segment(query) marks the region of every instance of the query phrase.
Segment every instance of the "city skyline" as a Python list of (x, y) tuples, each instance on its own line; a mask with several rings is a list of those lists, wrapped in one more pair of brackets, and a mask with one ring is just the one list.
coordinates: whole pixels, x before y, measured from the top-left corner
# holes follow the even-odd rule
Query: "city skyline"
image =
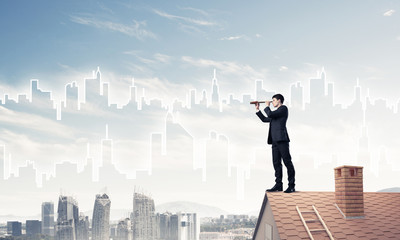
[[(176, 146), (172, 143), (176, 137), (181, 134), (186, 135), (188, 147), (185, 149), (190, 149), (190, 143), (191, 139), (196, 140), (195, 136), (189, 133), (190, 131), (185, 124), (174, 119), (178, 114), (181, 118), (188, 115), (184, 112), (191, 111), (203, 105), (203, 111), (209, 111), (213, 114), (224, 114), (225, 109), (229, 109), (236, 105), (243, 105), (247, 107), (250, 100), (256, 98), (251, 96), (267, 96), (271, 97), (274, 93), (263, 88), (263, 81), (259, 80), (254, 80), (255, 90), (253, 94), (244, 94), (245, 102), (236, 99), (231, 95), (225, 98), (219, 94), (216, 71), (210, 80), (212, 90), (210, 96), (206, 90), (201, 91), (201, 98), (193, 103), (194, 95), (199, 90), (193, 89), (189, 91), (189, 96), (186, 103), (177, 99), (174, 103), (175, 108), (171, 110), (167, 107), (163, 107), (162, 101), (154, 101), (150, 99), (142, 98), (138, 101), (134, 101), (134, 96), (131, 100), (132, 102), (119, 108), (107, 103), (100, 91), (93, 95), (88, 87), (84, 87), (93, 100), (104, 104), (103, 109), (123, 112), (133, 104), (135, 112), (145, 111), (153, 108), (153, 104), (163, 112), (160, 116), (165, 116), (166, 129), (162, 132), (158, 132), (150, 131), (152, 151), (150, 157), (150, 164), (146, 164), (147, 168), (137, 169), (135, 175), (143, 171), (153, 175), (157, 173), (157, 169), (166, 167), (162, 162), (157, 160), (169, 155), (166, 150)], [(312, 101), (306, 101), (304, 94), (305, 91), (303, 86), (297, 82), (290, 84), (290, 94), (287, 95), (290, 107), (297, 112), (296, 115), (301, 116), (302, 112), (317, 110), (323, 108), (332, 108), (326, 112), (334, 111), (345, 112), (352, 109), (354, 113), (358, 112), (358, 115), (350, 116), (360, 126), (365, 128), (365, 117), (367, 112), (375, 108), (387, 109), (388, 113), (396, 117), (398, 114), (396, 107), (388, 108), (383, 99), (370, 99), (367, 94), (364, 99), (361, 96), (361, 86), (357, 83), (354, 87), (354, 101), (347, 106), (333, 103), (334, 89), (334, 83), (326, 81), (326, 74), (323, 70), (318, 77), (310, 78), (310, 92), (314, 93), (310, 99)], [(123, 182), (129, 179), (129, 175), (124, 175), (118, 168), (118, 160), (117, 162), (114, 155), (113, 144), (114, 140), (109, 137), (109, 124), (104, 125), (100, 124), (100, 128), (104, 128), (103, 137), (96, 142), (100, 142), (99, 154), (96, 161), (96, 157), (91, 156), (91, 145), (93, 149), (93, 142), (88, 142), (85, 157), (80, 157), (82, 160), (75, 163), (69, 161), (60, 163), (54, 162), (54, 173), (50, 175), (46, 174), (41, 177), (45, 184), (42, 190), (46, 191), (47, 187), (46, 183), (49, 182), (53, 187), (65, 185), (62, 179), (66, 179), (73, 172), (81, 174), (80, 181), (99, 181), (99, 177), (109, 175)], [(229, 146), (232, 142), (229, 134), (222, 134), (214, 130), (210, 130), (209, 135), (204, 143), (205, 152), (201, 153), (204, 157), (203, 163), (197, 162), (197, 166), (201, 171), (198, 176), (196, 181), (201, 182), (208, 181), (221, 182), (222, 179), (220, 174), (224, 172), (227, 180), (233, 180), (231, 176), (233, 168), (230, 151), (236, 151)], [(34, 80), (32, 86), (32, 96), (37, 96), (38, 100), (33, 97), (31, 105), (37, 101), (49, 101), (52, 92), (47, 91), (42, 91), (38, 86), (38, 80)], [(367, 159), (360, 159), (365, 166), (377, 164), (379, 159), (374, 158), (376, 162), (369, 162), (371, 159), (368, 146), (368, 134), (366, 129), (362, 133), (356, 133), (360, 138), (364, 136), (364, 145), (357, 148), (364, 148), (364, 156), (366, 155)], [(55, 108), (51, 107), (53, 104), (46, 104), (40, 114), (58, 122), (67, 121), (63, 119), (63, 114), (55, 114)], [(225, 188), (230, 185), (236, 193), (236, 198), (238, 198), (238, 191), (245, 191), (244, 186), (240, 181), (244, 181), (248, 178), (244, 175), (249, 174), (246, 169), (243, 176), (236, 175), (236, 183), (232, 182), (227, 185), (225, 183)], [(28, 176), (41, 176), (40, 172), (37, 172), (33, 162), (28, 162), (28, 165), (16, 168), (20, 170), (21, 177)], [(29, 105), (25, 102), (18, 103), (8, 100), (2, 105), (20, 111), (19, 104), (23, 105), (22, 111), (29, 111)], [(91, 102), (83, 102), (81, 108), (75, 107), (71, 108), (71, 104), (64, 105), (62, 109), (69, 109), (68, 114), (72, 114), (86, 111), (84, 106)], [(91, 79), (92, 85), (99, 86), (110, 86), (101, 80), (100, 73), (98, 70)], [(193, 145), (194, 148), (188, 152), (182, 152), (186, 158), (191, 156), (195, 157), (196, 145)], [(188, 162), (186, 173), (190, 173), (190, 169), (196, 166), (195, 158), (193, 158), (192, 163)], [(227, 155), (214, 155), (221, 147), (226, 151)], [(136, 87), (133, 82), (129, 88), (131, 92), (136, 93)], [(314, 166), (319, 166), (325, 162), (318, 160), (314, 160)], [(76, 100), (67, 98), (65, 102), (77, 104)], [(218, 99), (218, 103), (214, 102), (214, 108), (211, 100), (213, 96)], [(111, 184), (106, 181), (100, 181), (99, 189), (101, 188), (101, 182), (106, 185)], [(172, 152), (170, 157), (177, 158), (176, 153)], [(395, 161), (384, 163), (394, 166)], [(53, 110), (53, 114), (48, 115), (48, 109)], [(252, 105), (245, 112), (252, 112)], [(137, 177), (130, 182), (137, 184)], [(11, 179), (18, 179), (17, 175), (12, 175)], [(64, 173), (60, 176), (56, 176), (55, 172)], [(55, 120), (57, 115), (61, 115), (60, 120)], [(5, 146), (1, 148), (5, 157)], [(253, 160), (247, 163), (247, 166), (251, 166)], [(253, 148), (255, 155), (259, 150)], [(102, 101), (98, 101), (99, 97), (104, 99)], [(79, 97), (75, 94), (71, 94), (76, 98)], [(68, 119), (69, 116), (64, 114), (64, 117)], [(29, 179), (31, 186), (35, 186)], [(66, 93), (71, 89), (66, 88)], [(375, 107), (375, 102), (380, 103)], [(357, 161), (356, 157), (351, 162)], [(384, 188), (379, 186), (377, 190)], [(93, 84), (96, 79), (98, 83)], [(206, 102), (211, 102), (208, 106)], [(138, 108), (143, 105), (143, 109)], [(376, 176), (380, 172), (375, 172)], [(59, 179), (56, 184), (55, 179)], [(329, 154), (323, 158), (329, 157)]]
[[(365, 191), (372, 191), (399, 186), (400, 157), (399, 96), (400, 33), (398, 27), (400, 3), (392, 0), (374, 1), (297, 2), (292, 0), (285, 2), (259, 1), (247, 5), (239, 1), (204, 1), (200, 2), (162, 1), (149, 2), (121, 0), (113, 1), (73, 1), (63, 2), (27, 1), (17, 2), (7, 0), (0, 3), (0, 29), (5, 33), (0, 44), (0, 165), (0, 212), (5, 214), (32, 215), (39, 213), (42, 200), (57, 202), (56, 196), (61, 192), (70, 192), (79, 197), (80, 209), (93, 208), (93, 196), (106, 187), (113, 198), (112, 208), (130, 209), (132, 203), (125, 195), (139, 185), (152, 193), (160, 204), (179, 200), (219, 207), (231, 213), (244, 213), (258, 209), (261, 194), (273, 181), (270, 148), (266, 143), (267, 126), (258, 121), (251, 100), (265, 100), (275, 93), (282, 93), (289, 108), (288, 130), (293, 160), (296, 169), (299, 191), (333, 191), (332, 169), (342, 164), (358, 164), (365, 167)], [(84, 230), (86, 221), (78, 218)], [(28, 194), (30, 202), (22, 202)]]

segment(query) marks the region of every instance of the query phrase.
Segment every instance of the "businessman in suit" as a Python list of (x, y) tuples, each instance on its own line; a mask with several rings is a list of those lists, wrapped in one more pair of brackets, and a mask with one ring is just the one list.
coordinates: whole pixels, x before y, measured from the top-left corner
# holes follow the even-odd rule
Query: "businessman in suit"
[[(261, 119), (262, 122), (269, 122), (268, 144), (272, 144), (272, 152), (273, 164), (275, 171), (275, 185), (271, 188), (266, 190), (269, 192), (280, 191), (284, 190), (283, 189), (282, 176), (282, 159), (287, 169), (289, 186), (284, 192), (289, 193), (295, 192), (295, 170), (292, 162), (290, 153), (289, 148), (289, 144), (290, 140), (287, 131), (286, 124), (288, 117), (288, 109), (283, 103), (285, 98), (280, 94), (276, 94), (272, 97), (272, 101), (266, 101), (267, 106), (264, 110), (268, 117), (264, 116), (259, 109), (259, 103), (256, 103), (257, 116)], [(271, 102), (276, 109), (272, 112), (269, 106), (270, 106)]]

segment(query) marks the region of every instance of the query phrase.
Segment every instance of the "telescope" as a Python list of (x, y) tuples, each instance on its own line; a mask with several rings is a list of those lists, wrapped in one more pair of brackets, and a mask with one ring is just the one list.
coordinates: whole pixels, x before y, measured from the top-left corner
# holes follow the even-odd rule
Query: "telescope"
[(259, 103), (260, 104), (261, 103), (265, 103), (265, 101), (251, 101), (250, 104), (255, 104)]

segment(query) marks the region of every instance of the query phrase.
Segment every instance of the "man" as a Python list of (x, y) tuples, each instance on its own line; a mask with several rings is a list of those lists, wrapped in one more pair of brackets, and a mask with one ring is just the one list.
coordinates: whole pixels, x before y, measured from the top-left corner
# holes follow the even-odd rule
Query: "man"
[(275, 111), (271, 111), (270, 106), (271, 101), (266, 101), (267, 106), (264, 110), (268, 117), (264, 116), (259, 109), (259, 103), (257, 102), (255, 106), (257, 111), (257, 115), (261, 120), (263, 122), (269, 122), (268, 144), (272, 144), (272, 152), (273, 164), (275, 171), (275, 185), (271, 188), (266, 190), (269, 192), (279, 191), (283, 191), (282, 177), (282, 159), (287, 169), (289, 186), (284, 192), (289, 193), (295, 192), (295, 170), (292, 162), (290, 153), (289, 148), (289, 144), (290, 140), (287, 131), (286, 127), (286, 123), (288, 118), (288, 109), (283, 103), (285, 98), (280, 94), (275, 94), (272, 98), (272, 104), (276, 109)]

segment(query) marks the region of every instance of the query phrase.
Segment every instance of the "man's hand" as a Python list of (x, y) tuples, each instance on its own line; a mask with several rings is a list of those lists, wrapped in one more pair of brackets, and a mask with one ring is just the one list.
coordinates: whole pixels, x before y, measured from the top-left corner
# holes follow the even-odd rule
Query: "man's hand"
[(258, 112), (259, 110), (259, 103), (257, 103), (259, 102), (255, 103), (255, 107)]
[(266, 100), (268, 101), (265, 102), (267, 107), (270, 105), (271, 101)]

